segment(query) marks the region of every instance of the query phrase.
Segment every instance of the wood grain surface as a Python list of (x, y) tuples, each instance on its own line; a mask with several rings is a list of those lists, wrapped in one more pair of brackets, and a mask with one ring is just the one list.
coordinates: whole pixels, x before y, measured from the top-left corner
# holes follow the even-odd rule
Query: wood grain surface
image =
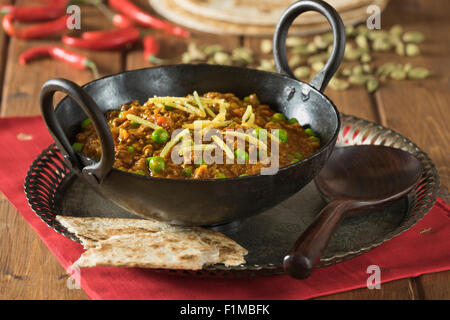
[[(448, 60), (450, 53), (449, 18), (450, 0), (404, 0), (391, 2), (381, 16), (383, 29), (397, 23), (402, 24), (406, 30), (419, 30), (425, 33), (427, 40), (421, 46), (423, 55), (413, 59), (413, 65), (429, 67), (433, 72), (432, 78), (425, 81), (393, 81), (383, 86), (371, 97), (361, 87), (342, 92), (326, 90), (326, 94), (330, 97), (342, 112), (380, 123), (393, 129), (413, 140), (430, 155), (438, 168), (443, 186), (450, 186), (450, 156), (450, 94), (449, 85), (450, 67)], [(4, 196), (0, 194), (0, 299), (88, 299), (87, 295), (81, 290), (68, 289), (66, 272), (36, 234)], [(41, 85), (48, 79), (54, 77), (65, 77), (82, 84), (94, 79), (89, 71), (77, 70), (61, 62), (44, 59), (24, 67), (18, 64), (18, 56), (24, 49), (37, 44), (57, 43), (57, 39), (25, 42), (21, 40), (9, 38), (0, 30), (0, 91), (1, 95), (0, 116), (39, 114), (38, 98)], [(318, 298), (327, 299), (450, 299), (450, 271), (383, 283), (380, 290), (359, 289)], [(142, 57), (142, 48), (138, 45), (126, 52), (92, 52), (76, 50), (87, 55), (97, 63), (102, 75), (150, 66)], [(244, 44), (258, 50), (260, 39), (237, 37), (218, 37), (194, 32), (191, 41), (201, 44), (220, 43), (227, 49)], [(162, 57), (176, 59), (186, 48), (187, 40), (178, 40), (155, 31), (154, 35), (160, 40)], [(91, 29), (110, 28), (109, 22), (93, 8), (82, 6), (82, 27)], [(151, 10), (146, 0), (138, 0), (138, 4), (147, 10)], [(393, 54), (382, 59), (398, 59)], [(17, 4), (25, 4), (29, 1), (17, 0)]]

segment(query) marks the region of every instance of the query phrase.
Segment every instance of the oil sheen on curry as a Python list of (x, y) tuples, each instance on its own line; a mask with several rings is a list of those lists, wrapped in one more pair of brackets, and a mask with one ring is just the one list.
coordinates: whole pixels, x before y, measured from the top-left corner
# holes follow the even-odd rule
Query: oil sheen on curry
[[(115, 145), (115, 157), (114, 168), (136, 174), (148, 176), (178, 179), (217, 179), (241, 177), (260, 174), (262, 169), (272, 167), (276, 158), (276, 164), (279, 168), (295, 163), (316, 152), (320, 146), (320, 140), (311, 129), (301, 127), (296, 119), (287, 119), (283, 114), (275, 112), (267, 105), (260, 103), (257, 96), (253, 94), (241, 99), (230, 93), (210, 92), (200, 96), (196, 92), (185, 97), (153, 97), (141, 106), (138, 101), (122, 105), (119, 109), (107, 112), (106, 117)], [(100, 141), (89, 118), (81, 122), (81, 132), (77, 134), (73, 149), (95, 160), (99, 160), (101, 155)]]

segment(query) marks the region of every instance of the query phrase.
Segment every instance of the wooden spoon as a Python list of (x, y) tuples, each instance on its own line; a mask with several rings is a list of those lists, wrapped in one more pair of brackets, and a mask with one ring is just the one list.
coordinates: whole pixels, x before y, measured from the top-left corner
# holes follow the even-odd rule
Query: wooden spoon
[(284, 258), (284, 269), (291, 277), (299, 279), (307, 278), (311, 273), (314, 267), (320, 260), (322, 254), (328, 244), (331, 237), (344, 217), (354, 210), (377, 208), (404, 196), (412, 190), (422, 175), (422, 165), (414, 156), (407, 152), (389, 147), (369, 145), (356, 146), (344, 147), (335, 149), (324, 167), (315, 179), (316, 185), (324, 198), (331, 202), (321, 211), (314, 221), (298, 239), (291, 250)]

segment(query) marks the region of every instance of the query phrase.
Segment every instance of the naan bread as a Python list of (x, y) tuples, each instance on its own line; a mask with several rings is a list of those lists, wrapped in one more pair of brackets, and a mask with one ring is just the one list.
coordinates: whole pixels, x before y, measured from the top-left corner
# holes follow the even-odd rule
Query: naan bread
[(227, 266), (232, 266), (245, 263), (243, 256), (247, 254), (247, 250), (223, 234), (211, 230), (195, 227), (189, 227), (173, 226), (154, 220), (83, 217), (75, 217), (57, 216), (56, 218), (63, 226), (76, 235), (87, 250), (75, 264), (79, 267), (110, 266), (127, 267), (160, 268), (199, 270), (205, 265), (221, 263)]
[[(177, 5), (185, 10), (196, 14), (205, 18), (220, 20), (226, 22), (253, 25), (276, 25), (281, 15), (290, 5), (298, 0), (201, 0), (173, 0)], [(371, 0), (325, 0), (340, 13), (357, 8), (366, 7), (374, 1)], [(302, 15), (302, 22), (306, 24), (317, 23), (322, 22), (320, 14), (312, 12), (308, 12)]]
[[(205, 16), (199, 15), (197, 11), (190, 11), (176, 4), (174, 0), (149, 0), (151, 6), (157, 13), (169, 20), (182, 26), (195, 30), (208, 33), (225, 35), (268, 36), (273, 36), (276, 24), (278, 21), (279, 15), (274, 23), (262, 25), (247, 23), (240, 23), (230, 22)], [(330, 26), (327, 20), (322, 16), (316, 13), (306, 12), (294, 21), (294, 23), (289, 29), (289, 36), (303, 36), (330, 31)], [(345, 25), (352, 25), (366, 20), (368, 16), (367, 11), (367, 5), (356, 7), (343, 11), (338, 11)], [(387, 4), (389, 0), (371, 0), (370, 3), (379, 6), (382, 11)], [(315, 23), (308, 23), (308, 17), (310, 13), (314, 19)], [(260, 17), (255, 18), (260, 21)]]

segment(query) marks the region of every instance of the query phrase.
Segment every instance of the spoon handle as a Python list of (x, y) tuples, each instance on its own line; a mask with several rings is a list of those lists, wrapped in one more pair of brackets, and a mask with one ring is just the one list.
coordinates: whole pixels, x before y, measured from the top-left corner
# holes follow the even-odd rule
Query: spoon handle
[(284, 258), (284, 269), (291, 277), (299, 279), (304, 279), (310, 276), (314, 267), (319, 261), (323, 252), (327, 246), (331, 237), (348, 211), (354, 206), (354, 201), (332, 201), (322, 210), (313, 222), (302, 234), (295, 243), (293, 247), (290, 251)]

